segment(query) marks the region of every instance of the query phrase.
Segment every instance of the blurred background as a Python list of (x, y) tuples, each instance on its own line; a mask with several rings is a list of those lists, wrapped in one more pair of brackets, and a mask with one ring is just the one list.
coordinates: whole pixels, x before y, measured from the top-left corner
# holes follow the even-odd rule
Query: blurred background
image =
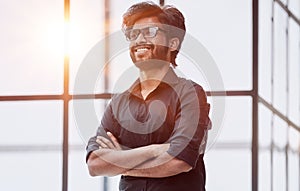
[[(120, 32), (123, 13), (133, 4), (142, 1), (134, 0), (42, 0), (12, 0), (8, 1), (2, 0), (0, 4), (0, 122), (0, 190), (83, 191), (117, 191), (119, 177), (90, 177), (85, 162), (85, 149), (86, 141), (77, 126), (73, 111), (74, 102), (93, 103), (99, 120), (119, 78), (132, 64), (127, 50), (122, 50), (116, 55), (110, 55), (110, 43), (104, 40), (108, 35)], [(224, 90), (211, 87), (205, 78), (205, 74), (195, 73), (187, 53), (181, 53), (178, 58), (178, 71), (202, 85), (207, 91), (209, 101), (221, 99), (226, 100), (225, 116), (221, 119), (222, 123), (217, 127), (218, 131), (206, 152), (205, 160), (207, 173), (207, 191), (223, 190), (242, 191), (300, 191), (300, 35), (300, 0), (212, 0), (208, 1), (200, 0), (181, 1), (177, 0), (152, 0), (159, 5), (170, 4), (182, 11), (186, 19), (187, 33), (193, 37), (207, 49), (214, 60), (224, 84)], [(74, 85), (77, 73), (83, 60), (98, 41), (104, 43), (106, 49), (100, 53), (104, 60), (111, 58), (109, 66), (100, 72), (94, 91), (74, 93)], [(212, 113), (218, 112), (212, 103)]]

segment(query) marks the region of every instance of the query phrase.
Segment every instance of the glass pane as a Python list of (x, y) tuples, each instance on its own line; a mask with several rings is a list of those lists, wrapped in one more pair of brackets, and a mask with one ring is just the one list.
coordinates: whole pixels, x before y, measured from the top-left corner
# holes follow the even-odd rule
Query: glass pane
[(289, 140), (289, 145), (291, 148), (291, 149), (296, 151), (299, 150), (300, 136), (300, 132), (299, 132), (296, 130), (292, 128), (290, 128), (288, 134), (289, 132), (288, 142)]
[(274, 116), (274, 141), (275, 145), (281, 148), (284, 148), (287, 143), (288, 139), (288, 133), (287, 124), (280, 118), (276, 116)]
[[(176, 0), (170, 0), (165, 3), (174, 5), (183, 12), (186, 20), (187, 34), (192, 36), (205, 47), (206, 47), (214, 59), (225, 83), (225, 89), (252, 89), (252, 22), (251, 20), (252, 16), (252, 1), (248, 0), (244, 1), (237, 0), (221, 1), (223, 0), (207, 1), (195, 1), (191, 4), (184, 1)], [(189, 56), (189, 52), (180, 52), (185, 55)], [(179, 66), (186, 63), (178, 63)]]
[(114, 177), (108, 177), (108, 191), (117, 191), (119, 188), (119, 184), (120, 176), (116, 176)]
[(271, 111), (267, 109), (264, 105), (260, 104), (259, 105), (259, 134), (258, 132), (259, 138), (259, 145), (262, 147), (267, 147), (271, 145), (271, 119), (272, 115)]
[[(221, 128), (219, 134), (217, 138), (217, 142), (223, 143), (224, 142), (234, 143), (233, 142), (251, 143), (252, 135), (252, 116), (251, 109), (252, 105), (251, 98), (249, 97), (227, 97), (226, 100), (226, 104), (225, 117)], [(213, 127), (211, 128), (219, 128), (214, 126), (214, 119), (212, 119), (212, 123)]]
[(291, 18), (289, 21), (290, 25), (289, 26), (289, 81), (289, 88), (290, 88), (288, 97), (289, 99), (289, 117), (293, 122), (299, 126), (300, 126), (300, 63), (300, 45), (299, 47), (300, 41), (300, 26), (295, 23)]
[(286, 77), (287, 77), (286, 70), (286, 63), (287, 59), (286, 50), (287, 49), (286, 44), (286, 36), (287, 16), (285, 12), (278, 6), (280, 5), (275, 4), (274, 26), (274, 81), (274, 104), (275, 108), (279, 109), (282, 113), (286, 113), (286, 98), (287, 100), (286, 85), (287, 82)]
[(80, 191), (84, 190), (95, 191), (102, 191), (103, 185), (102, 187), (103, 182), (103, 178), (101, 177), (92, 177), (89, 175), (87, 166), (85, 162), (85, 151), (84, 149), (82, 150), (71, 150), (69, 154), (69, 176), (68, 178), (69, 182), (68, 186), (70, 191)]
[(62, 186), (62, 169), (61, 165), (62, 163), (61, 158), (62, 160), (61, 152), (34, 152), (23, 152), (21, 151), (17, 153), (13, 152), (5, 153), (7, 152), (0, 152), (0, 167), (1, 171), (0, 176), (1, 182), (0, 186), (0, 190), (32, 190), (55, 191), (60, 191)]
[(72, 145), (86, 145), (90, 137), (94, 136), (96, 132), (102, 118), (102, 116), (104, 112), (106, 100), (97, 100), (92, 99), (88, 100), (74, 100), (70, 102), (70, 110), (69, 117), (70, 115), (69, 139), (69, 143)]
[(41, 94), (58, 94), (63, 92), (63, 62), (64, 32), (63, 21), (64, 17), (63, 6), (63, 1), (59, 0), (47, 1), (32, 0), (18, 1), (0, 1), (0, 23), (1, 27), (0, 46), (0, 81), (5, 83), (0, 83), (0, 95)]
[[(196, 58), (191, 58), (187, 55), (181, 54), (182, 55), (178, 56), (177, 61), (178, 64), (183, 63), (177, 67), (176, 66), (175, 72), (176, 72), (178, 76), (188, 79), (190, 79), (197, 83), (203, 87), (205, 91), (221, 90), (225, 90), (224, 84), (225, 82), (221, 80), (224, 80), (220, 74), (220, 76), (218, 75), (220, 71), (216, 71), (216, 73), (212, 74), (209, 73), (210, 69), (208, 66), (206, 69), (206, 65), (202, 65), (197, 63)], [(214, 80), (219, 77), (221, 83), (220, 83)], [(207, 65), (211, 65), (216, 63), (207, 63)], [(201, 54), (200, 51), (197, 53)]]
[(236, 190), (251, 191), (251, 150), (211, 150), (206, 154), (205, 159), (207, 176), (206, 189), (209, 190)]
[(289, 3), (288, 7), (295, 16), (299, 19), (300, 17), (300, 1), (298, 0), (289, 0), (288, 4)]
[(287, 0), (280, 0), (285, 6), (287, 4)]
[(286, 185), (286, 181), (285, 177), (286, 175), (285, 162), (285, 157), (284, 152), (276, 152), (275, 150), (274, 154), (273, 167), (273, 187), (274, 191), (280, 191), (285, 190)]
[(3, 127), (0, 134), (0, 144), (7, 145), (57, 145), (61, 146), (62, 140), (62, 132), (63, 134), (62, 126), (63, 122), (62, 103), (61, 101), (28, 101), (24, 102), (0, 102), (0, 115), (1, 117), (0, 126)]
[(268, 150), (261, 150), (259, 153), (259, 186), (259, 191), (270, 191), (271, 189), (271, 174), (270, 151)]
[[(70, 66), (70, 92), (73, 93), (74, 82), (76, 78), (77, 73), (81, 66), (83, 61), (87, 55), (90, 50), (104, 37), (104, 24), (105, 26), (104, 17), (104, 1), (88, 1), (90, 2), (71, 0), (70, 5), (70, 34), (69, 38), (70, 42), (69, 46)], [(93, 93), (84, 90), (76, 93)], [(99, 58), (103, 58), (101, 51)], [(103, 61), (99, 60), (99, 65)]]
[(289, 167), (288, 172), (289, 172), (288, 176), (289, 180), (288, 184), (289, 188), (289, 191), (298, 191), (300, 187), (299, 182), (299, 175), (300, 177), (299, 168), (300, 170), (299, 163), (299, 156), (298, 154), (289, 152), (288, 158), (289, 156), (288, 164), (289, 162)]
[(270, 102), (271, 100), (271, 42), (272, 38), (271, 33), (272, 1), (270, 0), (266, 0), (264, 1), (259, 1), (259, 94), (266, 100)]

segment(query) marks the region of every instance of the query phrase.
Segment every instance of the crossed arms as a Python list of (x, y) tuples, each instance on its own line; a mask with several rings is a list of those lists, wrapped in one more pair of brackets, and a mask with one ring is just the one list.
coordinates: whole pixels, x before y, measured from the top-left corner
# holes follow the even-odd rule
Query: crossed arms
[[(200, 153), (199, 150), (201, 144), (204, 139), (204, 135), (210, 125), (208, 116), (209, 110), (209, 104), (207, 104), (206, 96), (204, 90), (199, 86), (194, 86), (194, 84), (186, 84), (183, 88), (181, 98), (180, 111), (175, 110), (176, 116), (173, 133), (169, 139), (170, 144), (153, 144), (128, 150), (122, 150), (117, 139), (109, 132), (107, 132), (107, 138), (103, 137), (105, 134), (104, 127), (118, 127), (117, 122), (114, 117), (112, 108), (108, 107), (104, 114), (102, 128), (97, 128), (104, 131), (98, 133), (98, 135), (103, 135), (94, 139), (90, 151), (92, 150), (88, 156), (87, 161), (89, 171), (92, 176), (109, 176), (120, 175), (142, 177), (155, 177), (155, 178), (171, 176), (190, 171), (196, 164)], [(111, 131), (110, 129), (106, 129), (106, 131)]]
[(96, 142), (100, 145), (99, 149), (92, 152), (89, 156), (87, 161), (89, 172), (91, 176), (113, 176), (121, 174), (126, 176), (147, 177), (157, 177), (155, 178), (172, 176), (183, 172), (187, 172), (193, 168), (187, 163), (168, 154), (167, 151), (169, 148), (169, 144), (154, 144), (150, 145), (129, 150), (122, 150), (116, 138), (109, 132), (107, 134), (111, 140), (111, 141), (104, 137), (98, 136)]

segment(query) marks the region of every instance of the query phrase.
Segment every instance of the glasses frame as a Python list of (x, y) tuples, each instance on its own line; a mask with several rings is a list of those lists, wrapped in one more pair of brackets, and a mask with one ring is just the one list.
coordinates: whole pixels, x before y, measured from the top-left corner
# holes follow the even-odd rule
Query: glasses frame
[[(139, 36), (141, 34), (142, 34), (144, 38), (153, 38), (157, 35), (158, 31), (166, 32), (166, 31), (157, 26), (147, 26), (149, 27), (139, 28), (141, 29), (136, 28), (136, 29), (131, 28), (124, 31), (125, 36), (127, 41), (131, 42), (136, 40)], [(136, 37), (132, 38), (130, 38), (130, 34), (134, 31), (137, 31)], [(154, 29), (155, 33), (151, 35), (145, 33), (150, 31), (151, 30), (149, 29)], [(149, 30), (146, 30), (147, 29)]]

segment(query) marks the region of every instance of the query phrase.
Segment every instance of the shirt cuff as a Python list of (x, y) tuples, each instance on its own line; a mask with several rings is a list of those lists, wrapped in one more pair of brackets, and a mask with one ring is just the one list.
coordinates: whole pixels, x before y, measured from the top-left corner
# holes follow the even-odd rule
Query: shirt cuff
[[(185, 162), (191, 166), (193, 168), (197, 167), (196, 166), (199, 155), (199, 149), (194, 149), (187, 145), (185, 149), (182, 150), (182, 147), (181, 149), (179, 148), (175, 149), (171, 146), (169, 150), (166, 152), (170, 155), (176, 158)], [(183, 151), (180, 151), (181, 150)]]
[(87, 163), (90, 154), (94, 151), (99, 149), (99, 145), (100, 144), (96, 143), (96, 136), (91, 138), (90, 139), (86, 148), (86, 161)]

